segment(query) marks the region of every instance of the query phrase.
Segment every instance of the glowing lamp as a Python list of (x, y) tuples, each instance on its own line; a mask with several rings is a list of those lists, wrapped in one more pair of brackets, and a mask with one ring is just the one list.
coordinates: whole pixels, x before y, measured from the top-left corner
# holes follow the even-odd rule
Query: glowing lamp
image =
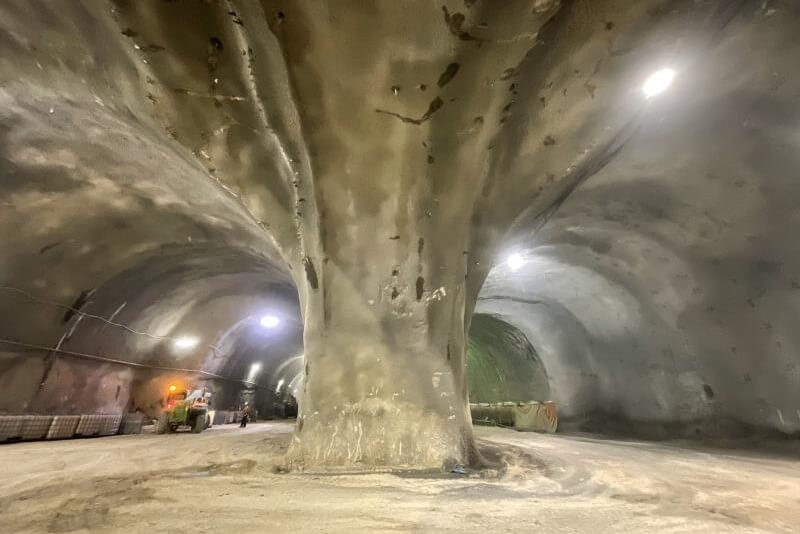
[(667, 68), (663, 68), (653, 73), (645, 82), (642, 87), (642, 90), (646, 98), (650, 98), (662, 93), (668, 89), (672, 83), (676, 73), (673, 69)]

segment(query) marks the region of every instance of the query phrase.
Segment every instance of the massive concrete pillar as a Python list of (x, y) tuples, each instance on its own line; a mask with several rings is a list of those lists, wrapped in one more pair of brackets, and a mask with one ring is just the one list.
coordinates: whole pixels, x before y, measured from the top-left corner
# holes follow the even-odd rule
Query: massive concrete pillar
[[(464, 375), (464, 276), (455, 269), (433, 275), (425, 279), (431, 270), (429, 262), (412, 269), (403, 262), (389, 268), (392, 241), (380, 246), (370, 240), (363, 243), (352, 257), (329, 261), (318, 269), (323, 297), (312, 299), (305, 309), (305, 382), (301, 399), (301, 411), (289, 459), (300, 464), (348, 466), (407, 466), (434, 468), (470, 462), (472, 444), (470, 419), (467, 407)], [(371, 267), (386, 266), (384, 270)]]
[(526, 30), (540, 26), (554, 9), (532, 10), (528, 2), (509, 3), (506, 10), (488, 10), (472, 14), (515, 37), (492, 44), (467, 32), (463, 4), (448, 6), (417, 5), (428, 14), (421, 18), (404, 4), (383, 3), (378, 17), (373, 6), (348, 1), (346, 7), (292, 4), (290, 8), (266, 5), (266, 13), (280, 12), (280, 19), (266, 18), (285, 59), (302, 130), (298, 135), (306, 152), (290, 157), (297, 170), (292, 184), (298, 200), (297, 219), (300, 259), (293, 262), (305, 319), (305, 377), (296, 432), (288, 456), (295, 466), (396, 467), (438, 468), (475, 462), (464, 372), (465, 330), (488, 263), (472, 243), (486, 225), (476, 210), (486, 179), (496, 125), (508, 121), (510, 73), (536, 41)]
[(575, 186), (601, 168), (626, 142), (644, 103), (638, 88), (646, 68), (627, 57), (622, 63), (609, 54), (615, 39), (613, 20), (626, 23), (630, 47), (648, 38), (642, 26), (652, 19), (646, 2), (631, 8), (628, 2), (555, 2), (452, 3), (442, 6), (385, 2), (377, 9), (361, 2), (325, 6), (296, 3), (288, 7), (264, 3), (270, 28), (285, 60), (301, 128), (296, 134), (306, 152), (288, 157), (296, 167), (294, 185), (300, 257), (292, 260), (304, 311), (306, 372), (297, 427), (288, 458), (295, 466), (409, 466), (431, 468), (475, 462), (464, 372), (465, 333), (483, 278), (511, 228), (535, 228)]

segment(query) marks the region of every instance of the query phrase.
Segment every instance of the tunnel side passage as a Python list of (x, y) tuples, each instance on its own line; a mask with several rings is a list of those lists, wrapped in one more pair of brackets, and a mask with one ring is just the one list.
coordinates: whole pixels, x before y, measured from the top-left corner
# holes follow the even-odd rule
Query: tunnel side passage
[(472, 319), (467, 347), (466, 368), (471, 403), (489, 403), (543, 401), (550, 400), (550, 389), (545, 368), (534, 348), (526, 337), (519, 329), (496, 317), (485, 314), (475, 314)]
[(550, 399), (551, 394), (546, 370), (535, 349), (521, 330), (497, 317), (486, 314), (475, 314), (472, 319), (466, 349), (466, 377), (470, 401), (470, 410), (473, 423), (505, 426), (527, 431), (554, 432), (557, 427), (557, 407)]

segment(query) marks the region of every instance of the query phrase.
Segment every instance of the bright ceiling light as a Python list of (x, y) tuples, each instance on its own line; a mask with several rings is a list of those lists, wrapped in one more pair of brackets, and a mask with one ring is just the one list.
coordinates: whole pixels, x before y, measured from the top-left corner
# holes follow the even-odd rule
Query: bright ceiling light
[(668, 68), (664, 68), (655, 72), (649, 77), (647, 79), (642, 87), (642, 90), (646, 98), (650, 98), (666, 91), (672, 83), (676, 73), (673, 69)]
[(260, 319), (260, 323), (262, 327), (267, 328), (273, 328), (277, 326), (281, 321), (275, 316), (271, 315), (265, 315)]
[(507, 264), (511, 270), (515, 271), (521, 267), (524, 262), (523, 257), (517, 253), (513, 253), (508, 256), (507, 260)]
[(193, 348), (198, 344), (199, 340), (197, 337), (191, 336), (181, 336), (175, 339), (174, 344), (175, 348), (182, 349), (189, 349)]

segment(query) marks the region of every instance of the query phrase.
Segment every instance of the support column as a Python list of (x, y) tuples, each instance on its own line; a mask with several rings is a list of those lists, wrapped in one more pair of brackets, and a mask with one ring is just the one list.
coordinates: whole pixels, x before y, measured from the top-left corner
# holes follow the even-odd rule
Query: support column
[(428, 290), (417, 284), (403, 284), (398, 270), (383, 284), (374, 284), (371, 276), (359, 278), (358, 273), (345, 271), (331, 263), (323, 269), (319, 298), (311, 297), (305, 311), (305, 381), (296, 430), (289, 452), (289, 461), (296, 467), (316, 466), (353, 468), (392, 467), (413, 467), (417, 469), (438, 469), (471, 462), (475, 457), (464, 375), (464, 306), (463, 273)]

